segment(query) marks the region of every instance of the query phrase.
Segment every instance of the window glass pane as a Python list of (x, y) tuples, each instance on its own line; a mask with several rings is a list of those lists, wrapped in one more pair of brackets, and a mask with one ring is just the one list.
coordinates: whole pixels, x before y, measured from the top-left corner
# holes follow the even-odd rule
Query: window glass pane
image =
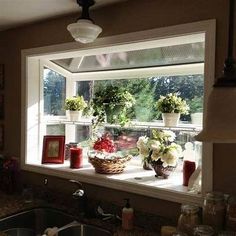
[(175, 65), (191, 63), (195, 63), (204, 62), (204, 52), (205, 46), (204, 42), (197, 42), (195, 43), (189, 43), (178, 45), (159, 47), (148, 49), (142, 49), (138, 50), (126, 51), (115, 53), (111, 53), (88, 56), (65, 59), (52, 60), (52, 62), (60, 66), (69, 71), (74, 73), (79, 72), (87, 72), (98, 71), (123, 69), (138, 68), (150, 67), (154, 66)]
[[(116, 145), (117, 151), (129, 151), (129, 153), (135, 155), (133, 156), (138, 155), (137, 145), (136, 144), (140, 136), (152, 136), (152, 129), (136, 127), (128, 128), (123, 128), (105, 127), (104, 132), (109, 133), (109, 136), (113, 138), (115, 145)], [(195, 141), (194, 136), (198, 133), (193, 131), (172, 130), (175, 136), (174, 142), (180, 145), (183, 151), (184, 149), (185, 151), (185, 144), (190, 141), (193, 145), (193, 150), (196, 156), (192, 158), (196, 160), (196, 163), (200, 163), (199, 162), (201, 158), (201, 143)], [(183, 156), (181, 156), (179, 162), (181, 166), (183, 160)], [(157, 129), (162, 130), (161, 128), (157, 128)], [(140, 161), (141, 163), (141, 159), (139, 159)]]
[(117, 151), (128, 150), (132, 149), (136, 149), (136, 143), (139, 137), (139, 136), (143, 136), (148, 135), (148, 129), (144, 128), (134, 128), (136, 127), (128, 128), (119, 128), (109, 127), (105, 127), (105, 128), (104, 132), (109, 133), (113, 139), (116, 145)]
[(77, 82), (77, 94), (85, 96), (84, 97), (88, 102), (97, 91), (102, 91), (110, 85), (119, 87), (129, 91), (135, 98), (136, 102), (130, 111), (128, 115), (130, 119), (142, 122), (147, 122), (159, 120), (161, 119), (161, 113), (157, 110), (156, 103), (161, 95), (165, 95), (169, 93), (178, 93), (184, 99), (190, 107), (190, 114), (186, 115), (181, 115), (181, 121), (184, 123), (191, 123), (191, 114), (194, 113), (203, 111), (203, 103), (204, 81), (203, 75), (187, 75), (185, 76), (160, 76), (145, 78), (122, 79), (120, 80), (110, 80), (88, 81)]
[(65, 135), (65, 125), (63, 124), (55, 124), (51, 125), (52, 124), (46, 126), (46, 134), (49, 135)]
[[(81, 81), (77, 83), (77, 94), (82, 95), (89, 101), (97, 91), (102, 91), (110, 85), (117, 86), (129, 91), (136, 98), (136, 103), (128, 114), (129, 118), (133, 121), (138, 122), (136, 126), (126, 127), (127, 128), (106, 126), (99, 133), (107, 132), (111, 135), (116, 145), (118, 151), (128, 151), (135, 155), (137, 161), (141, 161), (138, 155), (136, 144), (137, 141), (140, 136), (151, 136), (152, 132), (151, 126), (157, 125), (156, 121), (161, 119), (161, 114), (157, 111), (156, 103), (160, 96), (176, 92), (184, 99), (186, 100), (190, 107), (190, 114), (181, 116), (181, 123), (192, 123), (191, 117), (192, 113), (203, 111), (203, 103), (204, 81), (203, 75), (188, 75), (184, 76), (160, 76), (145, 78), (139, 78), (116, 80)], [(192, 142), (197, 164), (201, 158), (201, 147), (200, 143), (195, 141), (194, 136), (199, 132), (189, 129), (178, 129), (176, 130), (171, 130), (176, 134), (175, 142), (181, 146), (183, 151), (185, 148), (185, 144), (188, 142)], [(77, 142), (83, 141), (89, 138), (89, 129), (85, 126), (80, 126), (76, 129), (77, 135)], [(180, 157), (180, 170), (183, 159), (184, 158)], [(143, 127), (139, 127), (141, 123)]]
[(54, 71), (47, 68), (44, 68), (44, 78), (43, 82), (44, 90), (44, 115), (49, 115), (58, 116), (65, 115), (64, 103), (65, 99), (66, 79), (65, 77)]
[(91, 127), (87, 126), (76, 125), (76, 133), (75, 142), (80, 143), (84, 141), (87, 141), (90, 137), (90, 128)]

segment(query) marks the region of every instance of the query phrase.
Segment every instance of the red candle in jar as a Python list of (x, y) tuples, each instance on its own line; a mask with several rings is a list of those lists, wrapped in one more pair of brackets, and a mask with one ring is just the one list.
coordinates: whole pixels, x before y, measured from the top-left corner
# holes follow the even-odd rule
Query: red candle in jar
[(192, 175), (196, 168), (196, 166), (195, 162), (191, 161), (185, 160), (183, 164), (183, 184), (184, 186), (188, 186), (189, 179), (191, 175)]
[(83, 166), (83, 152), (82, 148), (78, 147), (76, 148), (70, 148), (70, 168), (82, 168)]

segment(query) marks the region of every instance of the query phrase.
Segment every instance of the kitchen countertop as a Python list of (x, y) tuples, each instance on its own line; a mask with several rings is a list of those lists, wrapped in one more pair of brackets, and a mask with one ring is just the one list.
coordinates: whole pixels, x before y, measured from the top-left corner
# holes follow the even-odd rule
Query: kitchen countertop
[[(11, 215), (15, 214), (24, 210), (31, 209), (37, 207), (52, 207), (58, 209), (64, 210), (67, 208), (61, 209), (64, 207), (60, 206), (59, 207), (54, 204), (50, 204), (43, 202), (45, 201), (35, 199), (32, 202), (28, 203), (25, 202), (21, 195), (8, 195), (4, 193), (0, 193), (0, 217), (1, 219)], [(105, 222), (99, 219), (93, 218), (91, 219), (84, 219), (84, 223), (95, 225), (99, 227), (104, 228), (112, 232), (114, 232), (114, 236), (157, 236), (160, 234), (157, 232), (150, 232), (145, 229), (140, 228), (135, 226), (133, 230), (127, 231), (123, 230), (120, 226), (115, 225), (109, 222)]]

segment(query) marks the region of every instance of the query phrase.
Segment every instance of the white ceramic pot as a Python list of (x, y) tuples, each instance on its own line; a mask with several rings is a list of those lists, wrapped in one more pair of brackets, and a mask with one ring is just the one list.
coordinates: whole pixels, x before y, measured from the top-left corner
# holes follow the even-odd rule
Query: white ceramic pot
[(180, 113), (162, 113), (162, 118), (165, 126), (170, 126), (168, 127), (175, 126), (173, 127), (177, 126), (180, 118)]
[(78, 111), (67, 111), (68, 117), (70, 121), (79, 121), (81, 119), (82, 115), (82, 110)]
[(199, 112), (195, 113), (193, 113), (191, 114), (191, 118), (192, 124), (201, 125), (202, 125), (203, 119), (203, 113)]

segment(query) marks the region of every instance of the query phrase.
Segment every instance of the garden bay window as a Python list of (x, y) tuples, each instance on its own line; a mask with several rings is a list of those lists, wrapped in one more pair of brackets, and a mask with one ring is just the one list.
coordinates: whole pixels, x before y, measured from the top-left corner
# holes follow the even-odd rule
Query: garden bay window
[[(77, 49), (76, 44), (72, 43), (60, 48), (60, 46), (28, 50), (23, 51), (23, 76), (26, 82), (23, 87), (23, 108), (25, 116), (22, 125), (23, 132), (22, 153), (22, 165), (23, 169), (49, 174), (66, 178), (76, 178), (85, 182), (179, 202), (185, 201), (199, 203), (201, 202), (201, 194), (211, 189), (211, 170), (212, 166), (211, 157), (211, 145), (202, 144), (194, 140), (194, 136), (202, 129), (204, 105), (209, 92), (209, 88), (213, 81), (211, 77), (214, 61), (214, 55), (209, 53), (214, 51), (214, 37), (210, 35), (214, 30), (214, 21), (207, 21), (167, 29), (169, 36), (163, 35), (162, 30), (156, 30), (148, 31), (149, 38), (143, 39), (143, 32), (134, 34), (132, 39), (126, 36), (116, 39), (111, 37), (112, 43), (107, 43), (105, 39), (98, 45)], [(91, 138), (94, 134), (93, 123), (93, 113), (89, 108), (78, 121), (69, 121), (64, 104), (66, 97), (81, 96), (90, 104), (97, 93), (102, 92), (111, 87), (123, 88), (135, 97), (135, 103), (127, 114), (129, 122), (126, 126), (104, 122), (96, 128), (96, 133), (109, 133), (116, 144), (117, 150), (129, 152), (133, 156), (123, 173), (111, 175), (96, 174), (87, 157)], [(175, 135), (175, 142), (185, 150), (187, 142), (193, 144), (193, 150), (197, 165), (202, 165), (202, 180), (201, 193), (195, 191), (190, 192), (183, 185), (183, 157), (178, 158), (178, 164), (173, 174), (167, 179), (156, 178), (153, 170), (147, 171), (142, 168), (142, 162), (137, 147), (137, 142), (140, 136), (151, 137), (153, 130), (170, 131)], [(64, 164), (41, 164), (42, 158), (42, 144), (44, 135), (65, 135), (66, 143), (73, 142), (79, 143), (83, 147), (84, 153), (84, 168), (74, 170), (69, 168), (69, 160), (65, 160)], [(161, 114), (156, 105), (159, 98), (170, 93), (176, 93), (186, 101), (190, 108), (189, 114), (181, 115), (179, 125), (175, 127), (167, 127), (163, 125)], [(210, 175), (206, 178), (206, 169), (210, 170)]]

